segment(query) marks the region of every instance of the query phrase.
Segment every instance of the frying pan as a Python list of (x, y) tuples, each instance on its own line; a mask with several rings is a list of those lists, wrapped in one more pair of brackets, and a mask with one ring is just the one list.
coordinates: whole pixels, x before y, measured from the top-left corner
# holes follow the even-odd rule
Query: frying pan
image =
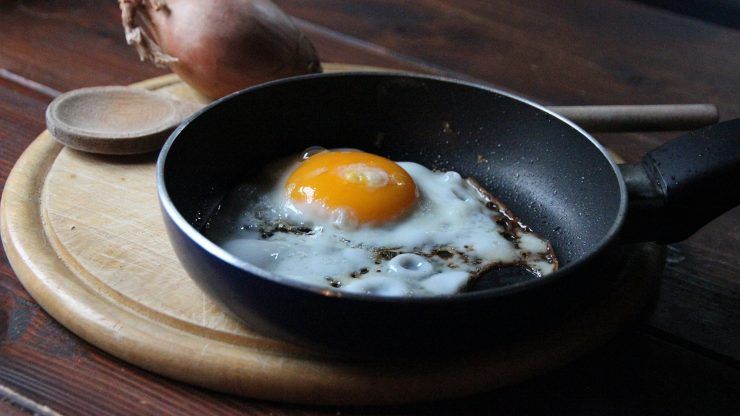
[[(573, 312), (575, 306), (593, 296), (614, 277), (623, 244), (639, 241), (675, 242), (689, 236), (707, 222), (740, 202), (740, 119), (720, 124), (680, 137), (647, 154), (641, 163), (617, 166), (602, 146), (579, 126), (532, 102), (491, 88), (442, 78), (403, 74), (345, 73), (312, 75), (276, 81), (238, 92), (211, 104), (178, 127), (162, 149), (157, 166), (157, 188), (170, 240), (185, 269), (201, 288), (250, 327), (290, 341), (349, 354), (380, 355), (480, 348), (531, 330)], [(553, 245), (562, 267), (551, 275), (535, 279), (523, 273), (491, 272), (471, 291), (450, 296), (419, 298), (395, 298), (337, 292), (283, 278), (234, 257), (204, 237), (200, 231), (228, 191), (271, 161), (316, 145), (331, 148), (358, 148), (399, 161), (413, 161), (434, 169), (452, 170), (475, 178)]]

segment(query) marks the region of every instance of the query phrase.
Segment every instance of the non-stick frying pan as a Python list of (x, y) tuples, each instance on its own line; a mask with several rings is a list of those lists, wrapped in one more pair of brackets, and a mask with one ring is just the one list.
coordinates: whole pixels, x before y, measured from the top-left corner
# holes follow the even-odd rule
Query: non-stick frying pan
[[(380, 354), (480, 347), (562, 317), (612, 279), (622, 244), (633, 241), (677, 241), (690, 235), (708, 221), (740, 202), (740, 120), (722, 123), (679, 138), (649, 153), (640, 164), (618, 166), (590, 135), (572, 123), (538, 105), (503, 92), (473, 84), (439, 78), (398, 74), (357, 74), (325, 74), (282, 80), (248, 89), (215, 102), (181, 125), (167, 141), (158, 160), (157, 186), (170, 239), (183, 265), (200, 287), (253, 328), (293, 341), (346, 352)], [(330, 148), (358, 148), (399, 161), (414, 161), (431, 168), (453, 170), (475, 178), (554, 245), (562, 269), (546, 277), (534, 278), (523, 273), (494, 273), (483, 277), (474, 291), (450, 296), (426, 298), (391, 298), (335, 292), (298, 283), (267, 272), (234, 257), (208, 240), (199, 231), (230, 189), (274, 159), (297, 153), (315, 144)]]

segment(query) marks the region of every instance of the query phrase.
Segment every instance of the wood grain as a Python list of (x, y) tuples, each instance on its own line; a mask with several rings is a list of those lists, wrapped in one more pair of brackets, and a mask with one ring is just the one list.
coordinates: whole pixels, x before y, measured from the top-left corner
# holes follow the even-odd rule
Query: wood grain
[[(544, 0), (527, 2), (479, 1), (448, 2), (436, 0), (401, 2), (391, 0), (346, 2), (329, 0), (318, 3), (299, 0), (276, 0), (278, 4), (294, 16), (390, 51), (414, 62), (423, 62), (438, 70), (484, 81), (548, 104), (568, 105), (599, 104), (634, 104), (710, 102), (718, 106), (721, 119), (740, 118), (740, 105), (733, 91), (740, 89), (740, 75), (731, 68), (740, 67), (740, 33), (635, 3), (615, 0), (597, 2), (577, 1), (565, 6)], [(736, 349), (727, 346), (740, 344), (740, 326), (728, 329), (723, 320), (731, 311), (719, 314), (724, 318), (714, 319), (717, 309), (704, 315), (690, 312), (716, 304), (692, 299), (689, 291), (672, 289), (696, 287), (695, 280), (706, 281), (719, 291), (714, 294), (723, 305), (740, 303), (740, 294), (726, 285), (728, 281), (740, 282), (740, 270), (721, 266), (738, 263), (737, 251), (740, 209), (735, 209), (719, 218), (686, 241), (675, 246), (690, 256), (669, 257), (669, 261), (681, 262), (680, 258), (704, 255), (698, 264), (713, 264), (709, 267), (695, 267), (690, 271), (680, 265), (678, 274), (668, 269), (666, 276), (673, 284), (664, 288), (667, 292), (662, 299), (675, 299), (683, 318), (675, 321), (667, 314), (661, 314), (659, 327), (680, 332), (685, 341), (700, 340), (703, 347), (719, 351), (733, 361), (740, 362)], [(654, 134), (596, 134), (602, 143), (618, 152), (629, 162), (637, 162), (647, 151), (677, 135)]]
[(41, 416), (60, 416), (59, 414), (47, 406), (42, 405), (5, 386), (0, 385), (0, 411), (5, 415), (10, 415), (31, 414)]
[[(660, 247), (647, 245), (627, 256), (621, 284), (602, 302), (595, 303), (563, 325), (510, 345), (505, 345), (480, 353), (420, 361), (347, 361), (266, 338), (241, 325), (206, 298), (185, 273), (168, 244), (156, 197), (154, 155), (107, 157), (59, 148), (45, 132), (27, 149), (12, 172), (0, 208), (3, 240), (16, 273), (34, 298), (62, 324), (99, 347), (123, 359), (166, 376), (218, 390), (255, 397), (294, 402), (340, 404), (386, 404), (465, 395), (510, 384), (572, 359), (617, 332), (621, 325), (634, 318), (648, 298), (663, 261)], [(166, 91), (182, 91), (181, 85), (173, 84), (171, 76), (145, 83), (151, 87), (163, 86)], [(327, 64), (329, 71), (346, 68)]]
[(619, 105), (597, 106), (549, 106), (550, 109), (569, 119), (591, 133), (600, 132), (662, 131), (668, 131), (691, 130), (717, 123), (718, 119), (717, 107), (710, 104), (664, 104), (662, 105)]
[[(160, 75), (167, 72), (146, 63), (138, 62), (135, 51), (127, 47), (121, 35), (120, 14), (116, 4), (92, 0), (78, 1), (59, 1), (26, 0), (0, 3), (0, 25), (3, 29), (3, 47), (0, 56), (0, 68), (55, 90), (62, 91), (86, 86), (103, 85), (119, 85), (134, 82), (142, 78)], [(104, 70), (92, 70), (100, 67)]]
[[(721, 415), (736, 414), (740, 409), (740, 401), (734, 393), (740, 385), (735, 371), (648, 334), (635, 330), (628, 336), (620, 337), (597, 352), (585, 357), (576, 365), (572, 365), (524, 384), (514, 386), (484, 397), (476, 397), (469, 400), (426, 404), (404, 409), (398, 413), (411, 414), (444, 414), (467, 415), (495, 414), (514, 415), (593, 415), (616, 414), (641, 415)], [(610, 364), (603, 360), (609, 356)]]
[[(139, 62), (135, 49), (126, 45), (120, 20), (120, 12), (115, 2), (103, 2), (95, 0), (56, 0), (52, 2), (40, 0), (23, 0), (0, 3), (0, 28), (2, 28), (3, 46), (0, 56), (0, 68), (22, 78), (39, 84), (47, 94), (84, 87), (102, 85), (124, 85), (169, 72), (144, 62)], [(346, 41), (341, 34), (319, 28), (302, 27), (316, 46), (323, 61), (370, 65), (426, 72), (425, 66), (400, 59), (385, 51)]]
[(740, 54), (736, 53), (740, 44), (740, 33), (657, 10), (637, 3), (613, 0), (595, 2), (580, 0), (564, 5), (546, 0), (519, 2), (476, 0), (457, 2), (426, 0), (411, 2), (364, 0), (349, 2), (338, 0), (311, 2), (303, 0), (276, 0), (279, 5), (294, 16), (386, 49), (406, 58), (486, 81), (548, 104), (569, 105), (600, 104), (645, 104), (711, 102), (719, 106), (725, 118), (740, 117), (740, 106), (730, 85), (737, 85)]
[(27, 95), (27, 90), (19, 86), (0, 81), (0, 109), (2, 116), (0, 120), (0, 158), (0, 187), (3, 185), (14, 163), (34, 136), (31, 132), (31, 138), (27, 137), (29, 132), (44, 130), (44, 113), (46, 105), (51, 99), (45, 96), (37, 97)]
[(99, 86), (76, 89), (57, 96), (47, 107), (46, 116), (47, 129), (57, 141), (71, 148), (92, 153), (123, 155), (149, 153), (159, 149), (173, 130), (186, 118), (202, 107), (198, 102), (188, 102), (171, 99), (144, 89), (120, 86)]
[[(69, 333), (39, 308), (17, 281), (4, 256), (0, 257), (0, 383), (65, 415), (190, 414), (318, 415), (353, 414), (577, 414), (739, 414), (740, 410), (738, 363), (729, 359), (732, 346), (740, 345), (739, 323), (732, 316), (738, 309), (738, 244), (740, 213), (737, 209), (709, 225), (671, 252), (661, 295), (652, 322), (567, 367), (518, 386), (462, 400), (399, 408), (348, 408), (291, 406), (243, 399), (192, 388), (125, 364)], [(724, 119), (740, 116), (734, 91), (740, 89), (737, 66), (738, 32), (621, 0), (571, 3), (461, 0), (404, 2), (389, 0), (358, 2), (276, 0), (283, 7), (299, 16), (299, 25), (316, 43), (323, 59), (448, 74), (478, 79), (524, 93), (541, 102), (566, 105), (680, 102), (714, 102)], [(22, 151), (43, 128), (43, 108), (58, 92), (89, 85), (125, 84), (163, 73), (147, 64), (137, 62), (135, 53), (121, 40), (116, 3), (87, 0), (19, 0), (0, 3), (0, 184)], [(597, 138), (632, 162), (673, 134), (599, 134)], [(442, 7), (453, 8), (448, 19), (429, 19)], [(453, 52), (434, 51), (435, 43), (451, 46)], [(698, 301), (692, 292), (697, 285), (706, 289)], [(544, 37), (548, 50), (536, 49)], [(496, 30), (481, 30), (486, 24)]]

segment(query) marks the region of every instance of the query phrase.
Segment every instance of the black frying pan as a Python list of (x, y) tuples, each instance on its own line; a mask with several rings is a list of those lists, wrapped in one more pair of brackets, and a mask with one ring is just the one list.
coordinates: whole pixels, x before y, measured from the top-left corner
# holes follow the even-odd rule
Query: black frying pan
[[(622, 243), (632, 241), (677, 241), (690, 235), (708, 221), (740, 202), (740, 120), (722, 123), (679, 138), (649, 153), (641, 164), (617, 166), (599, 144), (581, 128), (536, 104), (489, 88), (433, 77), (375, 73), (371, 74), (324, 74), (283, 80), (251, 88), (215, 102), (184, 123), (172, 135), (159, 155), (157, 184), (168, 232), (181, 262), (200, 287), (252, 327), (283, 338), (352, 353), (375, 353), (480, 347), (561, 317), (612, 279)], [(561, 262), (561, 270), (542, 278), (513, 273), (486, 275), (474, 291), (447, 297), (423, 298), (390, 298), (329, 292), (279, 277), (232, 257), (198, 232), (231, 188), (270, 161), (316, 145), (332, 148), (355, 147), (400, 161), (406, 160), (475, 177), (535, 229), (551, 241)]]

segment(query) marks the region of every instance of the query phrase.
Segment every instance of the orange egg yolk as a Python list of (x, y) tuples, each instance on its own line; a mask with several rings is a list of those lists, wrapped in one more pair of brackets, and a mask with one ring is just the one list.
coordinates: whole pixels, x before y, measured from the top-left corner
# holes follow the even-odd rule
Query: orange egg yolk
[(320, 206), (324, 212), (330, 213), (337, 209), (343, 209), (360, 224), (379, 224), (397, 219), (409, 210), (417, 199), (417, 188), (411, 176), (401, 167), (391, 160), (375, 155), (359, 151), (324, 151), (313, 155), (304, 161), (292, 172), (285, 185), (289, 197), (295, 202)]

